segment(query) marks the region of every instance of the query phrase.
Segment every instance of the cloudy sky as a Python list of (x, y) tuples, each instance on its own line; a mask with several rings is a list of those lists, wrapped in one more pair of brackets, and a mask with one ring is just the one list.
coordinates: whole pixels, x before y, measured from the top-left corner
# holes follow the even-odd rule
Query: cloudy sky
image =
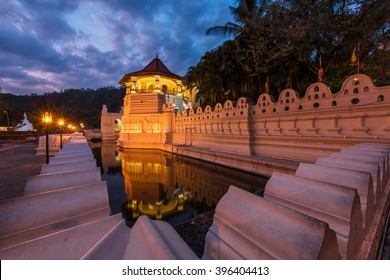
[(118, 86), (118, 82), (124, 73), (140, 70), (155, 57), (156, 53), (171, 71), (179, 75), (184, 75), (189, 67), (197, 64), (204, 53), (220, 45), (226, 38), (205, 35), (206, 30), (210, 27), (224, 24), (232, 19), (228, 6), (236, 5), (237, 0), (0, 0), (0, 85), (3, 93), (26, 94), (58, 91), (68, 88), (96, 88), (106, 86)]

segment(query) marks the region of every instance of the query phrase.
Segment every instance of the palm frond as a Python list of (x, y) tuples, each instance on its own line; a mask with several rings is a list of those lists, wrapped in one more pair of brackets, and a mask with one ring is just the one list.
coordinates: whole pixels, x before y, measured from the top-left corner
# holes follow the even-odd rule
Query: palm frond
[(227, 22), (224, 26), (217, 26), (209, 28), (206, 32), (207, 35), (214, 35), (225, 36), (229, 36), (233, 35), (234, 36), (239, 34), (242, 27), (239, 25), (231, 22)]

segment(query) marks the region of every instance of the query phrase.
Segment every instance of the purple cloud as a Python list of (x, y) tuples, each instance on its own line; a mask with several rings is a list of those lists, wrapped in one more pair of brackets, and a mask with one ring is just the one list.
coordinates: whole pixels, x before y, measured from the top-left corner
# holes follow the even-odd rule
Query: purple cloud
[(203, 54), (221, 44), (225, 38), (204, 35), (210, 26), (222, 25), (231, 19), (228, 5), (236, 5), (236, 0), (225, 1), (221, 0), (214, 1), (204, 0), (193, 1), (177, 0), (150, 0), (78, 1), (56, 0), (47, 1), (31, 0), (5, 0), (0, 7), (0, 87), (6, 92), (18, 94), (43, 93), (49, 91), (70, 88), (93, 88), (111, 85), (117, 86), (118, 81), (124, 73), (141, 69), (154, 58), (157, 53), (171, 71), (179, 75), (184, 75), (189, 67), (198, 63)]

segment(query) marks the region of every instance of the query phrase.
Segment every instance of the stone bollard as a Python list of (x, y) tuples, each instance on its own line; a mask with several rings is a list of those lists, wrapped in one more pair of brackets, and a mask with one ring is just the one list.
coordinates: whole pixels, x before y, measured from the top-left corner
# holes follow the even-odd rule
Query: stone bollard
[(296, 171), (296, 176), (320, 181), (356, 189), (360, 198), (363, 223), (363, 228), (365, 229), (369, 227), (374, 214), (374, 205), (373, 182), (370, 173), (334, 167), (322, 166), (313, 164), (301, 163)]
[(38, 175), (29, 177), (26, 184), (24, 195), (29, 195), (44, 192), (60, 189), (69, 188), (75, 186), (86, 184), (98, 183), (102, 182), (101, 179), (100, 169), (97, 167), (93, 167), (95, 168), (76, 170), (67, 171)]
[(85, 161), (69, 162), (61, 163), (57, 163), (43, 164), (41, 169), (41, 173), (39, 174), (45, 174), (58, 172), (85, 169), (95, 168), (96, 166), (96, 161), (94, 160), (83, 160)]
[(341, 168), (367, 172), (371, 174), (373, 181), (374, 202), (376, 207), (376, 204), (379, 200), (382, 193), (382, 185), (380, 169), (378, 163), (369, 162), (354, 160), (336, 158), (326, 157), (319, 157), (315, 163), (317, 165), (321, 165), (325, 166)]
[(213, 223), (206, 236), (205, 250), (202, 259), (218, 259), (222, 260), (233, 259), (275, 259), (296, 260), (301, 259), (305, 260), (322, 259), (340, 259), (335, 231), (330, 229), (327, 223), (278, 205), (265, 199), (231, 185), (228, 191), (217, 204)]
[(360, 201), (356, 189), (336, 185), (280, 173), (274, 171), (265, 188), (264, 198), (271, 201), (296, 211), (318, 219), (329, 224), (329, 227), (336, 232), (339, 250), (340, 254), (343, 259), (355, 259), (359, 251), (363, 236), (362, 221)]

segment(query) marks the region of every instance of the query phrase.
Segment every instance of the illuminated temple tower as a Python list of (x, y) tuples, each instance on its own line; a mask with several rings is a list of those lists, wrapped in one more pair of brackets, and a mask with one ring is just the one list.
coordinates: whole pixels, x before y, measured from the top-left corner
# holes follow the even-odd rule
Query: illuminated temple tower
[[(149, 94), (149, 102), (143, 106), (133, 106), (129, 107), (131, 113), (145, 112), (145, 110), (151, 112), (156, 112), (155, 110), (161, 110), (163, 103), (173, 103), (175, 108), (181, 112), (183, 109), (183, 94), (182, 77), (171, 72), (157, 56), (144, 68), (145, 69), (125, 74), (118, 83), (126, 88), (126, 95), (139, 94), (143, 94), (143, 99), (147, 96), (144, 94)], [(133, 99), (131, 95), (131, 98), (126, 99)]]
[(118, 141), (118, 145), (125, 148), (159, 148), (165, 144), (170, 144), (172, 141), (172, 124), (175, 110), (182, 111), (186, 106), (183, 101), (183, 94), (182, 77), (171, 72), (157, 56), (143, 69), (125, 74), (118, 83), (126, 88), (126, 95), (124, 99), (124, 109), (122, 119), (122, 129)]

